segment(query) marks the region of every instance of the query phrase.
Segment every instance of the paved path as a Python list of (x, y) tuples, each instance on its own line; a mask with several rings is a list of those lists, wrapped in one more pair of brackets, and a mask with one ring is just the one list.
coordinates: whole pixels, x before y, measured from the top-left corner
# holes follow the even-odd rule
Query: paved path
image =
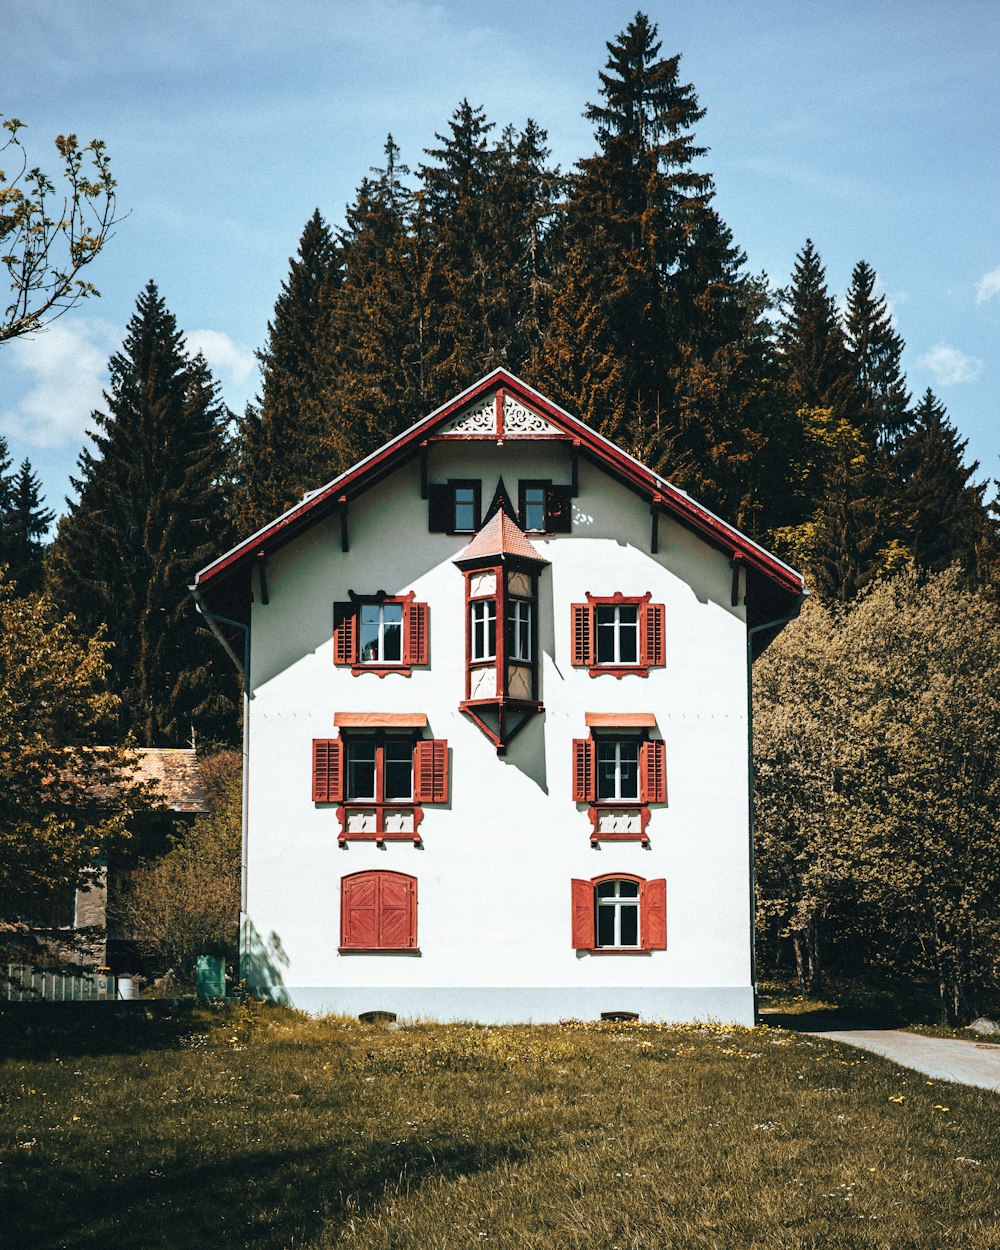
[(988, 1089), (1000, 1092), (1000, 1045), (925, 1036), (898, 1030), (857, 1030), (853, 1031), (816, 1031), (812, 1035), (871, 1051), (934, 1078)]

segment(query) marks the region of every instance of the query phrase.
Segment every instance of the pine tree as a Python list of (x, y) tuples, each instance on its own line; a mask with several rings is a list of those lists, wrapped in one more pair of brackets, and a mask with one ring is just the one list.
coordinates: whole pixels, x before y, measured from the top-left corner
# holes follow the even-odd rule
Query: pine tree
[(901, 367), (903, 340), (894, 329), (885, 297), (875, 295), (876, 272), (862, 259), (855, 265), (847, 297), (846, 342), (853, 366), (857, 400), (857, 422), (869, 441), (882, 451), (891, 451), (906, 433), (910, 422), (910, 401)]
[(4, 467), (6, 443), (0, 447), (0, 564), (8, 565), (7, 580), (15, 583), (20, 594), (36, 593), (41, 587), (43, 566), (44, 540), (55, 517), (55, 513), (44, 507), (41, 495), (41, 484), (26, 457), (17, 474), (11, 477)]
[(195, 571), (227, 543), (226, 504), (220, 485), (224, 471), (223, 435), (229, 416), (202, 359), (188, 360), (182, 335), (152, 281), (140, 295), (121, 350), (111, 357), (107, 412), (95, 412), (94, 448), (81, 452), (78, 478), (71, 479), (79, 497), (60, 522), (47, 567), (51, 592), (62, 609), (73, 613), (86, 636), (104, 629), (112, 643), (110, 685), (122, 700), (121, 725), (145, 745), (181, 745), (194, 730), (202, 738), (219, 741), (232, 738), (236, 719), (234, 684), (207, 630), (201, 627), (187, 588)]
[(629, 422), (636, 428), (632, 448), (649, 443), (649, 430), (661, 430), (673, 420), (674, 406), (669, 371), (677, 362), (675, 351), (681, 319), (680, 286), (670, 286), (682, 265), (689, 241), (691, 221), (711, 199), (711, 179), (694, 169), (694, 163), (705, 151), (694, 142), (693, 128), (703, 116), (693, 86), (679, 81), (680, 55), (661, 59), (656, 26), (641, 12), (608, 48), (606, 71), (600, 74), (600, 103), (588, 105), (585, 114), (594, 124), (599, 152), (581, 162), (572, 180), (564, 224), (567, 251), (574, 242), (586, 248), (587, 297), (602, 305), (617, 356), (624, 370)]
[(333, 327), (330, 374), (327, 390), (329, 411), (337, 416), (326, 436), (335, 472), (345, 468), (404, 429), (426, 411), (424, 400), (424, 312), (420, 291), (420, 258), (409, 222), (415, 206), (413, 194), (403, 181), (410, 170), (399, 161), (399, 150), (389, 134), (385, 147), (385, 168), (374, 170), (377, 178), (363, 180), (338, 239), (342, 281), (331, 302)]
[(793, 408), (825, 408), (831, 410), (835, 418), (847, 418), (855, 422), (857, 405), (852, 364), (835, 302), (827, 287), (825, 270), (812, 241), (808, 239), (797, 257), (790, 288), (786, 294), (783, 318), (779, 327), (778, 341), (787, 392)]
[(330, 456), (322, 451), (325, 442), (334, 441), (330, 432), (334, 423), (327, 406), (326, 391), (332, 379), (331, 303), (339, 282), (337, 248), (325, 222), (317, 209), (303, 230), (297, 255), (290, 260), (290, 270), (277, 300), (265, 348), (257, 354), (262, 368), (262, 394), (257, 404), (249, 404), (238, 428), (238, 485), (233, 512), (239, 532), (251, 532), (298, 501), (304, 492), (333, 477)]
[(899, 448), (899, 461), (904, 477), (901, 505), (907, 542), (918, 564), (933, 571), (939, 571), (956, 562), (968, 573), (973, 572), (982, 543), (996, 537), (983, 503), (985, 484), (972, 481), (979, 468), (978, 462), (966, 463), (964, 458), (968, 440), (962, 440), (942, 405), (928, 388), (914, 412), (914, 425)]

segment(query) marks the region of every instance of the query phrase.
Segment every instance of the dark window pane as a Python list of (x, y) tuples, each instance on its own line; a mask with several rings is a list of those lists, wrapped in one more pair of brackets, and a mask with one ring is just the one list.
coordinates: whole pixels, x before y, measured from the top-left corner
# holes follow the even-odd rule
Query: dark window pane
[(616, 797), (616, 770), (615, 743), (599, 742), (597, 746), (597, 789), (598, 797), (604, 799)]
[(639, 893), (639, 883), (626, 880), (622, 880), (617, 883), (619, 888), (618, 893), (620, 897), (637, 898)]
[(363, 663), (377, 661), (379, 657), (378, 643), (379, 609), (379, 604), (362, 604), (360, 610), (361, 635), (360, 644), (360, 657)]
[(349, 742), (347, 747), (348, 761), (348, 799), (375, 799), (375, 740), (361, 740)]
[(614, 897), (617, 882), (613, 880), (608, 880), (598, 884), (596, 890), (598, 898)]
[(614, 663), (616, 659), (615, 646), (615, 640), (616, 628), (614, 616), (615, 608), (607, 606), (597, 606), (596, 611), (596, 653), (597, 663)]
[(388, 740), (384, 748), (384, 799), (388, 801), (408, 799), (412, 798), (412, 743), (408, 740)]
[(597, 945), (601, 947), (615, 945), (614, 926), (615, 908), (611, 906), (598, 906), (597, 911)]
[(620, 788), (618, 797), (625, 799), (637, 799), (639, 795), (638, 762), (639, 748), (638, 742), (621, 742), (620, 747)]
[(620, 908), (620, 937), (622, 946), (638, 946), (638, 906), (630, 904), (623, 904)]
[(619, 608), (619, 663), (638, 663), (638, 608), (624, 606)]
[(402, 604), (386, 604), (383, 608), (383, 661), (388, 662), (400, 662), (402, 658)]

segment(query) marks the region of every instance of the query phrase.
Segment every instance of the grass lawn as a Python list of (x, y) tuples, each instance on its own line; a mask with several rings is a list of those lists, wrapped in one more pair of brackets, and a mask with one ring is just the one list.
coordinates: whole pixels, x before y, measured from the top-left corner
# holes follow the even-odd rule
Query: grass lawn
[(5, 1250), (313, 1247), (544, 1250), (780, 1247), (996, 1250), (1000, 1243), (1000, 1098), (988, 1092), (933, 1083), (872, 1056), (780, 1030), (616, 1024), (545, 1027), (412, 1026), (390, 1029), (337, 1020), (315, 1021), (251, 1004), (216, 1015), (164, 1018), (105, 1035), (24, 1033), (25, 1014), (0, 1017), (10, 1056), (0, 1066), (0, 1244)]

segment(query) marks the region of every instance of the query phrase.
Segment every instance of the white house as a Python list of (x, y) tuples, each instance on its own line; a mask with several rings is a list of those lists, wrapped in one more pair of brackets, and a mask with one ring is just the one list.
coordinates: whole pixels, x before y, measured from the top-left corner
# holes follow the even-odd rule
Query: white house
[(490, 1021), (584, 1019), (615, 1011), (674, 1020), (705, 1018), (751, 1023), (754, 1018), (748, 687), (750, 661), (797, 611), (804, 591), (800, 575), (516, 377), (497, 369), (197, 574), (198, 604), (246, 676), (246, 734), (243, 975), (256, 987), (306, 1010)]

